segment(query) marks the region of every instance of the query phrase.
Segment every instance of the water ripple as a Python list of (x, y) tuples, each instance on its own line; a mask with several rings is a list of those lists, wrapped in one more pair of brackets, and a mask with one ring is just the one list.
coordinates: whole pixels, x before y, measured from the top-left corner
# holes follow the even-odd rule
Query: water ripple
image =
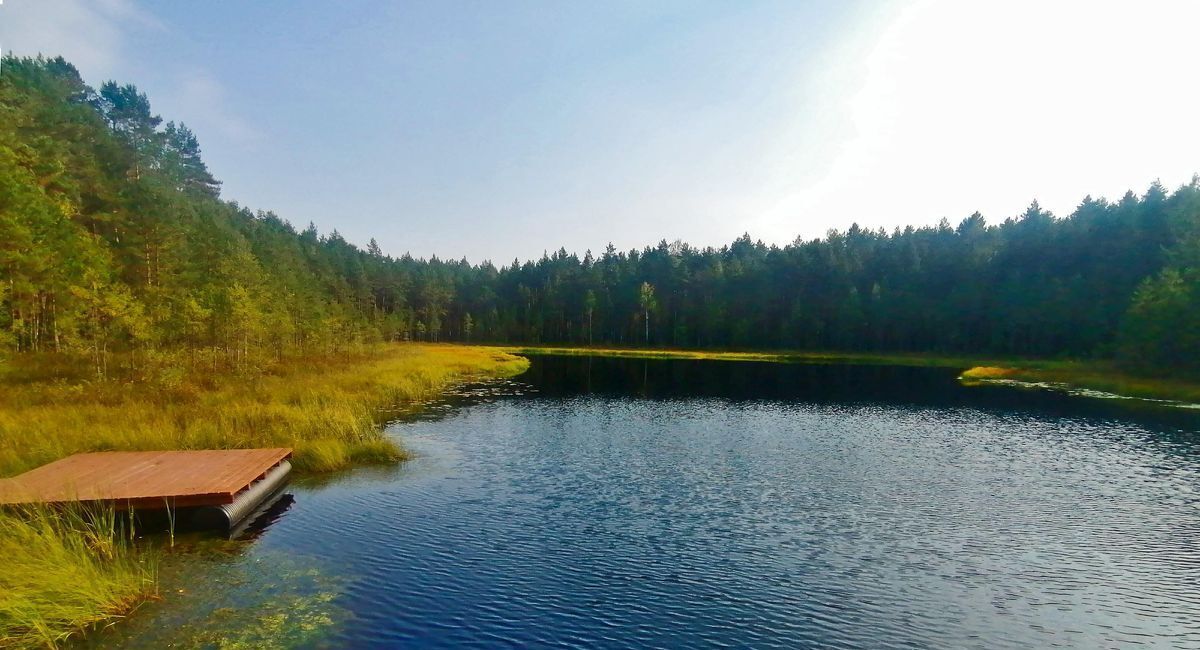
[(474, 394), (469, 406), (393, 427), (421, 455), (395, 478), (350, 480), (298, 495), (298, 505), (270, 530), (261, 544), (329, 557), (352, 581), (337, 604), (355, 614), (335, 643), (348, 646), (471, 647), (743, 648), (864, 647), (1200, 647), (1200, 465), (1195, 446), (1172, 433), (1105, 414), (978, 407), (790, 400), (734, 401), (711, 396), (656, 400), (610, 395), (552, 396), (507, 386), (507, 393)]

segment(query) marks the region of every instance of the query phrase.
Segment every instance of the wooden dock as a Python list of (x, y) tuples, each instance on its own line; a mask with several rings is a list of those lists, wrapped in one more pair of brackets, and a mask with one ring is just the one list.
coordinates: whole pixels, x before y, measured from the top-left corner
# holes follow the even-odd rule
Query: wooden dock
[(200, 506), (219, 506), (233, 503), (237, 497), (290, 457), (293, 450), (286, 448), (265, 449), (122, 452), (103, 452), (78, 454), (56, 461), (9, 479), (0, 479), (0, 504), (62, 503), (77, 502), (109, 504), (124, 508), (153, 509)]

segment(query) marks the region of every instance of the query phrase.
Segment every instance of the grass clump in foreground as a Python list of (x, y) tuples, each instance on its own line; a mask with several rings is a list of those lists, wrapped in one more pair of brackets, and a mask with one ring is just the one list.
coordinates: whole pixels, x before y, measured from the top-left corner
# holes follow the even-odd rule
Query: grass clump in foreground
[[(87, 380), (86, 363), (62, 357), (20, 357), (0, 367), (0, 477), (10, 476), (74, 453), (110, 450), (210, 449), (293, 446), (295, 465), (300, 472), (326, 472), (358, 464), (389, 462), (404, 458), (404, 451), (380, 430), (385, 414), (433, 398), (452, 384), (471, 378), (514, 376), (528, 368), (528, 360), (490, 348), (426, 344), (364, 346), (353, 354), (286, 360), (253, 372), (228, 370), (213, 374), (206, 365), (181, 365), (178, 357), (155, 365), (144, 359), (138, 377), (106, 381)], [(81, 631), (123, 615), (156, 591), (153, 555), (120, 536), (119, 515), (110, 510), (84, 516), (80, 511), (36, 508), (15, 512), (0, 511), (0, 556), (7, 560), (0, 572), (0, 647), (54, 645)]]
[(124, 533), (121, 518), (111, 508), (88, 513), (76, 507), (58, 510), (31, 507), (16, 511), (0, 512), (0, 557), (4, 557), (4, 566), (0, 573), (0, 647), (53, 647), (75, 634), (94, 626), (121, 617), (142, 601), (156, 594), (156, 555), (136, 548)]

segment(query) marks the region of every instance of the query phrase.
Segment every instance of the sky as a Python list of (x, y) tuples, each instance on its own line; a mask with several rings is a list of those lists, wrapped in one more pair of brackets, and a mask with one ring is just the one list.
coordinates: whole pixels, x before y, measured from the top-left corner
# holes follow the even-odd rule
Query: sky
[(1129, 189), (1141, 194), (1155, 180), (1174, 188), (1200, 172), (1200, 92), (1195, 81), (1200, 1), (1011, 0), (753, 1), (460, 2), (77, 0), (0, 0), (0, 49), (20, 55), (64, 55), (94, 87), (109, 79), (137, 85), (164, 119), (184, 122), (196, 132), (211, 171), (224, 183), (222, 196), (255, 210), (271, 210), (300, 228), (312, 222), (364, 247), (373, 236), (386, 253), (508, 263), (565, 247), (569, 251), (640, 248), (663, 240), (721, 247), (743, 233), (776, 245), (821, 236), (831, 229), (955, 223), (978, 210), (993, 224), (1022, 212), (1032, 200), (1064, 217), (1087, 195), (1117, 199)]

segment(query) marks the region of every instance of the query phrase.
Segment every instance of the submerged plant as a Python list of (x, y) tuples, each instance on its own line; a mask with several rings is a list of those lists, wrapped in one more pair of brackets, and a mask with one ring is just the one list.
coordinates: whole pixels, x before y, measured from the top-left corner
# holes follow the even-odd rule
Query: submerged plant
[(162, 579), (166, 596), (162, 601), (149, 604), (134, 622), (104, 630), (99, 639), (104, 645), (148, 647), (174, 647), (270, 649), (313, 646), (329, 636), (349, 614), (337, 601), (345, 580), (323, 570), (320, 558), (257, 550), (245, 542), (194, 539), (182, 542), (175, 552), (163, 557)]

